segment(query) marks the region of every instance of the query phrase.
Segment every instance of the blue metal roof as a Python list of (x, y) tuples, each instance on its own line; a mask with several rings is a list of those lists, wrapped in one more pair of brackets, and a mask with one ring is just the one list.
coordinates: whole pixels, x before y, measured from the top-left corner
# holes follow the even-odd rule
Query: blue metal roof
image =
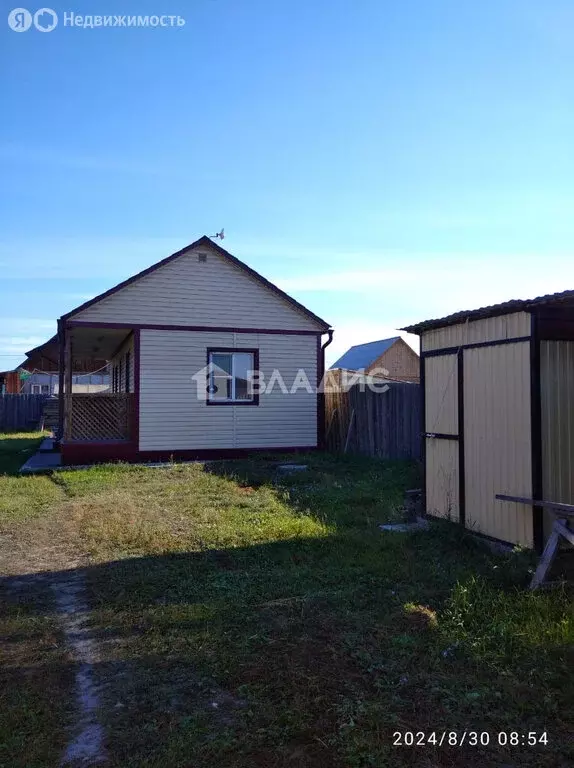
[(333, 369), (341, 368), (351, 370), (361, 370), (366, 368), (370, 365), (393, 345), (401, 337), (397, 336), (391, 338), (353, 346), (330, 367)]

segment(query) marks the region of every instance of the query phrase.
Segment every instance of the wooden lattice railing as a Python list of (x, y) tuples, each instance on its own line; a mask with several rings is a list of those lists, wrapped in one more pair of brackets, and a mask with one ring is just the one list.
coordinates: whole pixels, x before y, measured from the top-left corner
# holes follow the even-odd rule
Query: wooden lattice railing
[(70, 400), (66, 409), (67, 413), (65, 435), (66, 439), (95, 441), (108, 440), (129, 440), (132, 435), (132, 429), (135, 400), (135, 395), (131, 393), (109, 393), (75, 394), (66, 395)]

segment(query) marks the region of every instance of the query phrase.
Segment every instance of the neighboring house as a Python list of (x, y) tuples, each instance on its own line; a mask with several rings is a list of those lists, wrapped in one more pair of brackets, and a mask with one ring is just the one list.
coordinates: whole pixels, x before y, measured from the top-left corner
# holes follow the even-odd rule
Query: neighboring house
[[(49, 395), (58, 394), (59, 388), (59, 374), (56, 372), (51, 373), (35, 372), (22, 382), (20, 392), (23, 394), (47, 394)], [(72, 392), (83, 393), (107, 391), (110, 387), (110, 375), (104, 371), (92, 374), (81, 374), (72, 376)]]
[(0, 372), (0, 394), (18, 394), (20, 391), (21, 384), (19, 372), (18, 370), (12, 370), (10, 371)]
[[(21, 381), (19, 392), (23, 394), (37, 394), (54, 395), (59, 393), (59, 357), (58, 337), (54, 336), (43, 344), (27, 352), (26, 359), (19, 368), (30, 374)], [(110, 386), (110, 378), (105, 360), (89, 358), (73, 361), (72, 392), (80, 393), (99, 392), (108, 390)]]
[(418, 383), (420, 379), (420, 362), (418, 354), (399, 336), (391, 338), (353, 346), (331, 366), (331, 369), (343, 369), (386, 376), (392, 379)]
[[(64, 464), (104, 460), (155, 460), (235, 456), (254, 451), (312, 450), (322, 444), (324, 429), (323, 402), (316, 389), (324, 370), (324, 349), (333, 336), (328, 324), (211, 240), (206, 235), (189, 246), (69, 312), (58, 321), (58, 359), (62, 360), (64, 391), (60, 393), (60, 443)], [(70, 394), (70, 376), (78, 361), (87, 366), (93, 358), (109, 360), (112, 392), (101, 394)]]

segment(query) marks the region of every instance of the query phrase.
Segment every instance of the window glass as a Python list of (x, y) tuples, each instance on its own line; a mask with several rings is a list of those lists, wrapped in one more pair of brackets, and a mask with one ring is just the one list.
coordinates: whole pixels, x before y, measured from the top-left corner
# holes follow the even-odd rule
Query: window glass
[(250, 390), (248, 378), (249, 373), (254, 370), (254, 353), (232, 352), (211, 352), (209, 361), (210, 365), (210, 370), (208, 386), (208, 397), (211, 402), (223, 402), (246, 401), (250, 402), (254, 400), (253, 394)]
[(253, 370), (253, 355), (249, 353), (235, 353), (233, 356), (233, 370), (235, 389), (235, 399), (240, 400), (252, 400), (252, 394), (249, 390), (248, 373)]

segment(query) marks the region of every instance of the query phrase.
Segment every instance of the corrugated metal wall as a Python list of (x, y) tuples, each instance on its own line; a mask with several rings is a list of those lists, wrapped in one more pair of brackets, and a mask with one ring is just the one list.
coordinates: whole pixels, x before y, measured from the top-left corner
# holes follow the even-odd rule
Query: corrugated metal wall
[(464, 423), (466, 527), (496, 538), (530, 547), (533, 545), (532, 508), (526, 505), (496, 501), (496, 493), (532, 497), (531, 428), (530, 372), (530, 342), (521, 343), (464, 350)]
[[(542, 341), (540, 353), (541, 361), (541, 398), (542, 432), (543, 489), (544, 500), (574, 504), (574, 341)], [(554, 518), (547, 512), (544, 517), (544, 533), (547, 537)]]
[[(531, 506), (495, 501), (495, 495), (499, 493), (532, 497), (532, 487), (530, 366), (530, 341), (463, 349), (464, 449), (465, 527), (486, 535), (526, 546), (533, 546), (532, 511)], [(457, 354), (430, 356), (425, 359), (425, 432), (459, 435), (458, 412), (458, 394), (459, 378)], [(459, 439), (426, 438), (426, 494), (427, 512), (436, 515), (459, 520)], [(440, 349), (531, 336), (530, 313), (519, 312), (438, 329), (424, 333), (421, 340), (423, 352)]]
[(458, 434), (458, 395), (457, 354), (449, 354), (442, 356), (432, 357), (425, 359), (425, 387), (426, 391), (425, 414), (425, 432), (432, 432), (454, 434)]
[(423, 351), (427, 351), (449, 347), (459, 346), (463, 344), (479, 343), (489, 341), (526, 336), (530, 336), (530, 314), (525, 312), (518, 312), (445, 327), (423, 333), (421, 340), (421, 347)]
[(458, 441), (438, 439), (427, 439), (426, 452), (426, 509), (429, 514), (439, 517), (445, 517), (455, 522), (459, 522), (459, 466)]
[[(455, 521), (459, 521), (459, 477), (458, 440), (426, 437), (426, 504), (428, 512), (436, 516), (449, 518)], [(425, 360), (425, 432), (458, 435), (458, 399), (457, 354), (449, 354), (444, 356), (430, 357)]]

